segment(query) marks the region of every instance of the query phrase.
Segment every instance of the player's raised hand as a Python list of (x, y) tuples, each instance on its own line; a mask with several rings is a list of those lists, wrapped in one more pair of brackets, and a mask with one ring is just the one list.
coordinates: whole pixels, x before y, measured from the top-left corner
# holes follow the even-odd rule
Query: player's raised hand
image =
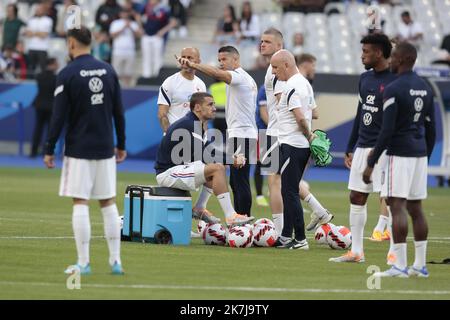
[(175, 53), (175, 58), (182, 68), (183, 67), (190, 67), (190, 61), (187, 59), (180, 57), (178, 57)]
[(120, 163), (124, 161), (127, 156), (127, 154), (126, 150), (117, 149), (116, 147), (115, 151), (116, 157), (116, 163)]
[(55, 167), (54, 157), (55, 159), (54, 155), (45, 155), (43, 160), (47, 168), (51, 169)]

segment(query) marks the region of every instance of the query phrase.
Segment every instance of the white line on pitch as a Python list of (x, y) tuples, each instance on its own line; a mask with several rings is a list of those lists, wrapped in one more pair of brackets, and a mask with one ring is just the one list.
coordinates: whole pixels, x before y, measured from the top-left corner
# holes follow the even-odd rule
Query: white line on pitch
[[(130, 289), (150, 289), (173, 290), (203, 290), (208, 291), (212, 290), (217, 291), (231, 291), (254, 292), (303, 293), (339, 293), (372, 294), (377, 293), (384, 294), (429, 295), (450, 295), (450, 290), (377, 290), (339, 289), (327, 289), (305, 288), (287, 288), (251, 287), (233, 287), (211, 286), (192, 286), (188, 285), (184, 286), (172, 285), (161, 285), (139, 284), (121, 285), (99, 284), (82, 284), (81, 287), (94, 288)], [(13, 285), (42, 286), (53, 286), (64, 287), (64, 283), (29, 282), (14, 282), (2, 281), (0, 285)]]

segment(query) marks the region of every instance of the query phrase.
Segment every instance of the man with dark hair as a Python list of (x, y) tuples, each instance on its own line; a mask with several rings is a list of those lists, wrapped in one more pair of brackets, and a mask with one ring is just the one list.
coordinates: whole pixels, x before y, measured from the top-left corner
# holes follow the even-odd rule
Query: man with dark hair
[[(206, 87), (203, 81), (195, 75), (195, 70), (185, 66), (181, 70), (165, 79), (160, 88), (157, 104), (158, 104), (158, 117), (163, 134), (165, 135), (170, 125), (182, 118), (189, 112), (190, 99), (192, 95), (197, 92), (206, 92)], [(189, 47), (181, 49), (181, 57), (185, 58), (197, 63), (200, 63), (200, 53), (197, 48)], [(193, 207), (193, 214), (194, 218), (201, 216), (213, 216), (206, 208), (199, 208)], [(212, 194), (213, 191), (205, 186), (203, 186), (201, 193)], [(201, 235), (191, 232), (191, 237), (197, 237)]]
[[(190, 100), (190, 112), (170, 126), (166, 134), (161, 141), (157, 154), (155, 166), (157, 182), (160, 186), (192, 191), (197, 189), (201, 186), (208, 188), (212, 192), (202, 192), (195, 206), (201, 213), (205, 213), (207, 203), (212, 193), (216, 195), (225, 216), (227, 226), (250, 223), (255, 217), (248, 217), (236, 213), (231, 202), (231, 198), (226, 181), (225, 166), (219, 163), (211, 163), (205, 164), (203, 155), (208, 143), (204, 143), (204, 129), (207, 122), (215, 117), (215, 104), (211, 94), (203, 92), (193, 94)], [(202, 214), (197, 217), (209, 223), (217, 223), (221, 220), (209, 214)], [(237, 157), (233, 166), (242, 167), (246, 159), (242, 157)]]
[(305, 53), (295, 56), (295, 58), (296, 64), (299, 69), (300, 73), (312, 84), (313, 81), (315, 76), (316, 62), (317, 61), (316, 57), (311, 54)]
[[(68, 52), (72, 61), (58, 74), (54, 96), (55, 100), (44, 161), (48, 168), (54, 168), (54, 148), (63, 127), (67, 119), (67, 129), (59, 195), (73, 198), (73, 211), (72, 222), (78, 255), (78, 260), (76, 264), (67, 268), (65, 273), (72, 274), (77, 268), (82, 275), (91, 273), (89, 247), (91, 233), (88, 200), (93, 199), (99, 200), (104, 222), (105, 235), (110, 253), (109, 262), (113, 274), (119, 275), (123, 274), (120, 256), (120, 228), (118, 210), (115, 202), (116, 190), (116, 164), (126, 159), (125, 142), (125, 119), (122, 106), (121, 91), (117, 75), (109, 64), (99, 61), (90, 55), (91, 32), (82, 26), (80, 29), (72, 29), (68, 32), (67, 39)], [(113, 125), (113, 118), (117, 137), (117, 147), (114, 146)]]
[(163, 64), (164, 48), (164, 44), (167, 39), (169, 33), (173, 28), (177, 26), (177, 20), (172, 15), (169, 8), (164, 1), (158, 0), (150, 0), (147, 1), (143, 10), (143, 27), (145, 32), (141, 38), (142, 62), (142, 76), (145, 78), (157, 77)]
[(397, 41), (406, 41), (418, 46), (423, 38), (423, 29), (421, 25), (417, 22), (413, 21), (412, 17), (408, 11), (404, 11), (401, 15), (402, 22), (398, 25), (398, 30)]
[(38, 92), (32, 104), (36, 111), (35, 129), (34, 130), (30, 157), (37, 157), (39, 146), (41, 143), (42, 134), (45, 126), (50, 124), (54, 100), (54, 94), (56, 86), (56, 74), (58, 67), (58, 61), (54, 58), (48, 58), (46, 64), (46, 69), (35, 77), (36, 79), (38, 88)]
[(195, 63), (187, 59), (182, 58), (178, 58), (178, 62), (183, 66), (187, 66), (201, 72), (218, 80), (224, 81), (227, 85), (227, 99), (226, 112), (227, 132), (228, 140), (227, 146), (232, 148), (226, 151), (229, 154), (236, 154), (243, 153), (244, 157), (250, 160), (241, 168), (230, 167), (230, 184), (233, 191), (234, 199), (234, 205), (237, 211), (244, 215), (250, 216), (251, 212), (252, 198), (250, 183), (250, 163), (256, 163), (256, 141), (258, 134), (255, 118), (257, 90), (257, 85), (251, 76), (244, 70), (240, 67), (240, 55), (236, 48), (229, 46), (224, 46), (219, 49), (218, 54), (219, 68), (207, 65)]
[[(371, 177), (376, 164), (385, 148), (388, 159), (385, 177), (382, 188), (382, 196), (387, 197), (392, 212), (393, 222), (392, 228), (396, 260), (393, 266), (387, 271), (374, 273), (374, 277), (401, 277), (416, 276), (425, 278), (429, 276), (426, 266), (426, 255), (428, 228), (422, 206), (422, 200), (427, 199), (427, 176), (428, 160), (432, 153), (436, 137), (434, 112), (433, 93), (429, 85), (415, 73), (413, 69), (417, 56), (417, 51), (411, 43), (399, 43), (392, 54), (391, 67), (392, 72), (398, 74), (398, 78), (387, 86), (384, 91), (383, 120), (381, 131), (373, 151), (368, 157), (366, 167), (363, 173), (363, 179), (365, 183), (371, 183)], [(413, 266), (407, 268), (407, 246), (406, 239), (408, 232), (408, 223), (406, 211), (411, 216), (413, 225), (415, 252), (415, 260)]]
[(26, 46), (28, 49), (29, 69), (34, 77), (39, 69), (39, 73), (44, 70), (50, 44), (50, 35), (52, 31), (53, 21), (49, 17), (45, 15), (45, 9), (44, 4), (40, 3), (36, 7), (35, 15), (28, 21), (25, 33), (26, 38)]
[[(72, 38), (81, 45), (86, 47), (91, 45), (92, 37), (92, 35), (90, 31), (86, 28), (83, 27), (79, 29), (73, 29), (69, 30), (67, 34), (67, 38)], [(71, 60), (74, 60), (73, 56), (70, 56)], [(72, 54), (69, 50), (69, 55)], [(68, 42), (69, 47), (70, 46), (70, 42)]]
[(105, 32), (109, 32), (110, 25), (114, 20), (118, 19), (121, 10), (121, 6), (117, 2), (116, 0), (107, 0), (99, 6), (96, 13), (95, 20), (96, 24), (100, 27), (101, 31)]
[[(362, 63), (368, 71), (361, 75), (359, 83), (359, 101), (351, 135), (349, 139), (345, 156), (345, 165), (350, 171), (348, 187), (350, 191), (350, 225), (352, 236), (352, 246), (350, 251), (339, 257), (328, 259), (334, 262), (352, 262), (361, 263), (365, 261), (363, 246), (363, 237), (367, 216), (367, 200), (370, 192), (381, 192), (382, 168), (382, 161), (375, 167), (373, 184), (365, 184), (362, 180), (362, 171), (369, 155), (375, 145), (378, 136), (380, 132), (383, 119), (382, 104), (383, 92), (388, 84), (395, 80), (395, 76), (389, 71), (389, 59), (392, 48), (391, 42), (385, 34), (374, 33), (366, 36), (361, 40), (362, 48)], [(389, 252), (388, 260), (394, 259)]]
[(18, 18), (18, 9), (16, 4), (8, 4), (6, 12), (6, 18), (3, 25), (3, 50), (7, 46), (15, 47), (19, 38), (21, 28), (26, 25), (22, 20)]

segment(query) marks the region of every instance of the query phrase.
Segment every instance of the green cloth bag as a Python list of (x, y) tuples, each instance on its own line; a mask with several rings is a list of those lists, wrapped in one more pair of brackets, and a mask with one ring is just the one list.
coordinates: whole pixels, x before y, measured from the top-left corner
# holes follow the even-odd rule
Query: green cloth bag
[(314, 132), (317, 136), (310, 144), (310, 148), (312, 155), (313, 160), (315, 161), (315, 165), (321, 167), (327, 166), (331, 163), (333, 158), (329, 152), (332, 143), (330, 139), (327, 137), (327, 133), (321, 130), (315, 130)]

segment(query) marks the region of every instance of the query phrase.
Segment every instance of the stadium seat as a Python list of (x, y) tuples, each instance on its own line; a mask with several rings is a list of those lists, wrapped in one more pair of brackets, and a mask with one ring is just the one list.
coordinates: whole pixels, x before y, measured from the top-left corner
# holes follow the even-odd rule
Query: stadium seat
[(265, 13), (260, 16), (260, 27), (261, 33), (265, 31), (267, 29), (271, 27), (273, 27), (279, 30), (282, 30), (282, 15), (278, 13)]
[(360, 38), (363, 35), (367, 33), (367, 28), (365, 24), (366, 18), (366, 14), (367, 6), (362, 4), (356, 3), (351, 3), (348, 8), (348, 19), (350, 23), (351, 30), (352, 30), (356, 38)]
[(25, 22), (28, 21), (31, 15), (31, 9), (28, 3), (24, 3), (20, 2), (18, 4), (17, 2), (18, 12), (18, 16), (21, 20)]
[(318, 13), (311, 13), (306, 16), (306, 20), (305, 21), (306, 25), (306, 29), (308, 33), (318, 33), (319, 30), (325, 30), (326, 33), (326, 29), (327, 25), (326, 17), (324, 14)]
[(292, 39), (295, 33), (300, 32), (304, 34), (306, 32), (305, 25), (305, 16), (303, 13), (289, 12), (288, 12), (283, 15), (282, 27), (282, 31), (285, 39)]
[(244, 70), (250, 70), (254, 68), (256, 60), (260, 54), (258, 46), (254, 45), (256, 46), (242, 46), (238, 48), (238, 49), (240, 53), (241, 60), (240, 58), (241, 65)]

